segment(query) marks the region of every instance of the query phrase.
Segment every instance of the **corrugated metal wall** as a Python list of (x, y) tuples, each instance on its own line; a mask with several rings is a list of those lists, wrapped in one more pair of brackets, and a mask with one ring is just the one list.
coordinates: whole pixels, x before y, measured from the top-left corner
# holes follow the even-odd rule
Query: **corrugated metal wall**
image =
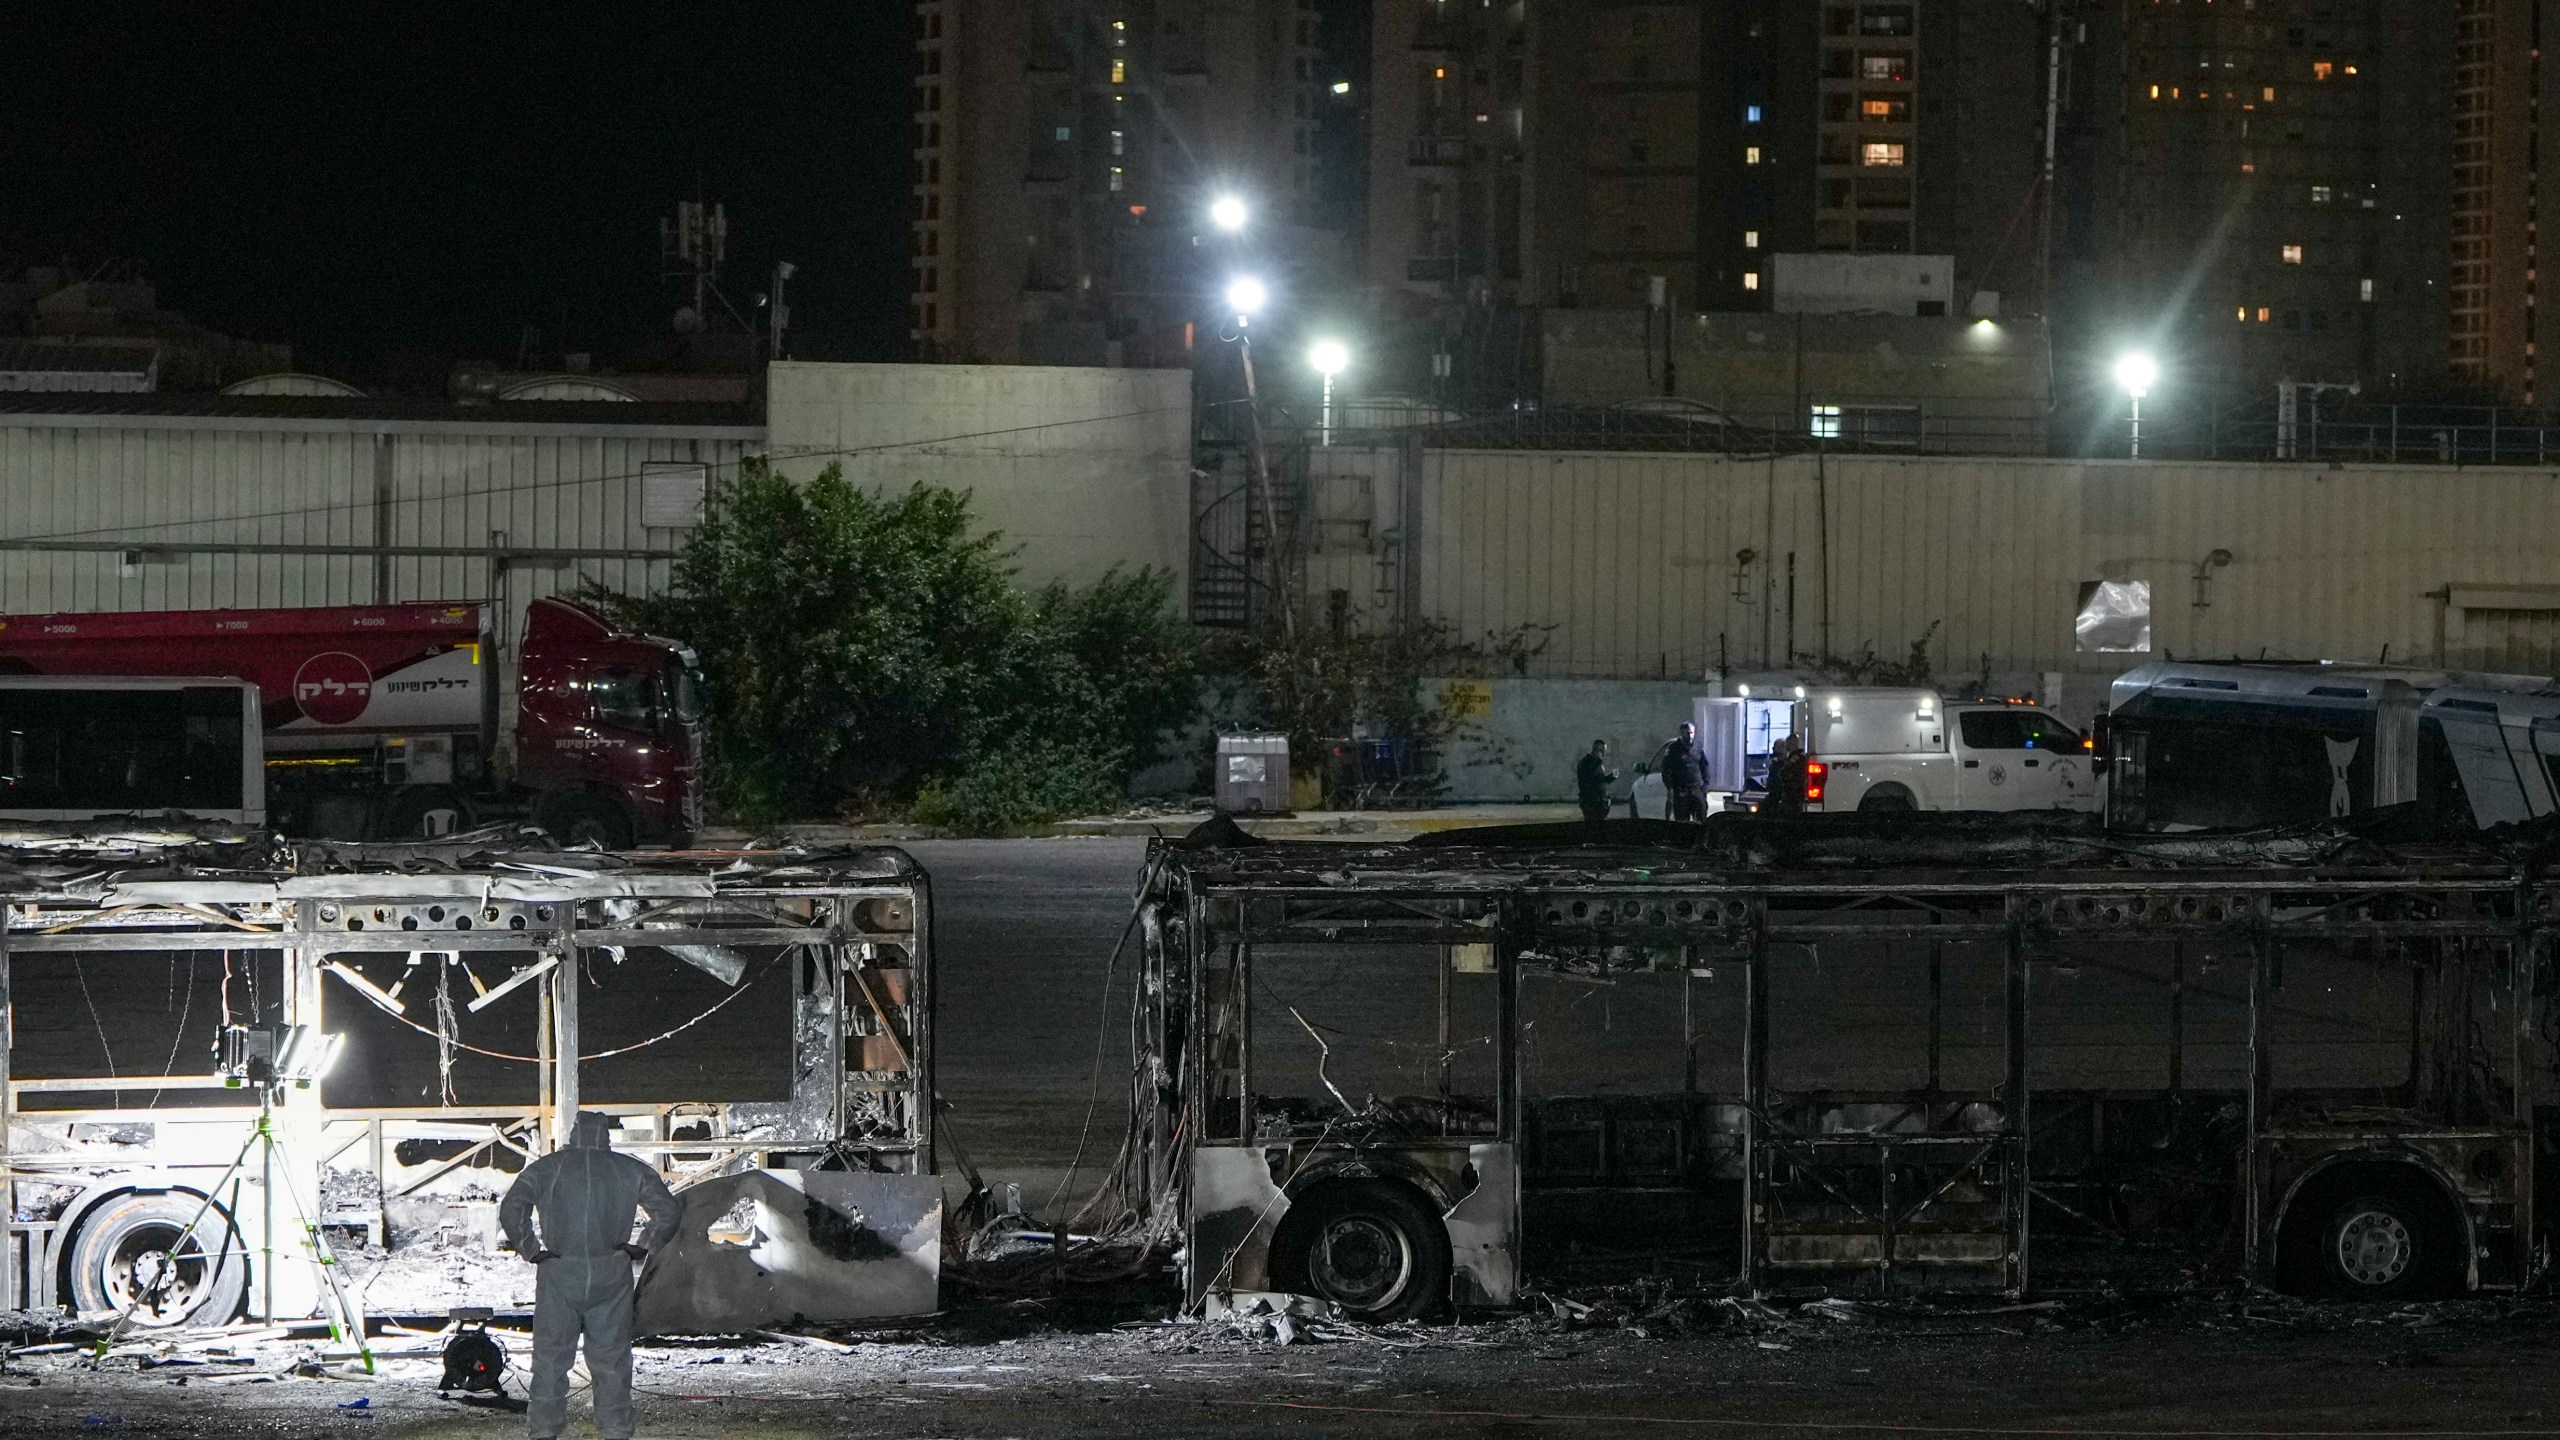
[[(1940, 675), (1994, 674), (2122, 671), (2141, 656), (2075, 654), (2073, 620), (2085, 582), (2147, 580), (2152, 590), (2155, 653), (2487, 665), (2553, 649), (2514, 624), (2446, 622), (2447, 597), (2466, 588), (2560, 586), (2560, 472), (2464, 468), (1808, 457), (1739, 460), (1717, 456), (1335, 449), (1309, 468), (1316, 513), (1363, 481), (1380, 522), (1364, 545), (1333, 524), (1308, 551), (1309, 586), (1319, 611), (1333, 589), (1366, 615), (1392, 614), (1403, 602), (1395, 577), (1416, 573), (1414, 604), (1472, 634), (1552, 626), (1532, 674), (1633, 678), (1785, 666), (1791, 655), (1901, 653), (1935, 621), (1931, 652)], [(2233, 556), (2198, 589), (2197, 567), (2219, 548)], [(1404, 545), (1417, 548), (1410, 573), (1395, 562)]]
[[(683, 530), (643, 525), (641, 471), (648, 462), (703, 462), (715, 485), (763, 443), (759, 427), (719, 426), (302, 420), (95, 415), (0, 416), (0, 613), (330, 605), (426, 600), (503, 601), (510, 615), (505, 653), (510, 662), (525, 605), (591, 578), (624, 591), (662, 585)], [(435, 552), (376, 557), (376, 547)], [(493, 549), (519, 552), (493, 565)]]

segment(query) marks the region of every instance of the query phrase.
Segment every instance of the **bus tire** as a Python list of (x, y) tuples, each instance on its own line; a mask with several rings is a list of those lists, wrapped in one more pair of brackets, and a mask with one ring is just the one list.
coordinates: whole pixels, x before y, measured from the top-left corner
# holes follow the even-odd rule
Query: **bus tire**
[(1871, 788), (1861, 799), (1857, 809), (1861, 814), (1898, 814), (1915, 812), (1918, 808), (1914, 796), (1907, 788), (1897, 783), (1888, 782)]
[(1323, 1182), (1295, 1198), (1271, 1242), (1271, 1273), (1275, 1287), (1285, 1292), (1313, 1295), (1339, 1305), (1346, 1314), (1368, 1322), (1388, 1322), (1432, 1314), (1447, 1301), (1451, 1269), (1450, 1241), (1438, 1214), (1412, 1185), (1396, 1181), (1370, 1179)]
[(2279, 1249), (2296, 1288), (2339, 1299), (2391, 1302), (2453, 1294), (2463, 1273), (2461, 1224), (2449, 1203), (2416, 1173), (2401, 1175), (2370, 1165), (2348, 1168), (2290, 1206)]
[[(136, 1192), (106, 1202), (82, 1221), (69, 1255), (69, 1290), (75, 1310), (84, 1314), (132, 1312), (134, 1326), (155, 1328), (228, 1322), (239, 1310), (246, 1291), (247, 1254), (226, 1212), (184, 1192)], [(180, 1238), (202, 1210), (203, 1218), (181, 1247)]]
[(633, 827), (619, 805), (604, 797), (572, 791), (547, 798), (537, 810), (537, 824), (564, 848), (592, 843), (608, 851), (625, 851), (634, 847)]

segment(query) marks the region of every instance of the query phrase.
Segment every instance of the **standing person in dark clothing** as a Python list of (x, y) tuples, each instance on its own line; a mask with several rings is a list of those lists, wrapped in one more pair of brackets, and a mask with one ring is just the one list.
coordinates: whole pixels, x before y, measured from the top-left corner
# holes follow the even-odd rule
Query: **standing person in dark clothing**
[(1780, 739), (1773, 753), (1773, 762), (1768, 785), (1768, 807), (1773, 814), (1805, 814), (1808, 798), (1808, 771), (1809, 759), (1801, 742), (1793, 736)]
[(1706, 769), (1703, 755), (1697, 744), (1694, 724), (1683, 723), (1676, 735), (1663, 746), (1658, 758), (1657, 768), (1663, 779), (1673, 820), (1702, 821), (1706, 812)]
[(1585, 821), (1595, 825), (1607, 818), (1610, 806), (1607, 786), (1618, 778), (1618, 772), (1608, 767), (1609, 743), (1604, 739), (1596, 739), (1589, 751), (1578, 760), (1576, 768), (1578, 798)]

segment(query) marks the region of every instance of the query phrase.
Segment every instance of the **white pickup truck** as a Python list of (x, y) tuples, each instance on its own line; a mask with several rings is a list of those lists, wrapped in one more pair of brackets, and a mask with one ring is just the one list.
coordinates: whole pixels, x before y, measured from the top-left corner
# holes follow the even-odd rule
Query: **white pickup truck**
[[(2101, 805), (2089, 740), (2043, 710), (2018, 701), (1946, 701), (1933, 691), (1901, 688), (1804, 686), (1775, 699), (1748, 696), (1703, 698), (1693, 702), (1713, 800), (1724, 800), (1726, 776), (1746, 804), (1765, 788), (1771, 752), (1788, 735), (1808, 736), (1807, 812), (2097, 810)], [(1646, 773), (1632, 786), (1635, 813), (1647, 819), (1668, 816), (1660, 776)]]

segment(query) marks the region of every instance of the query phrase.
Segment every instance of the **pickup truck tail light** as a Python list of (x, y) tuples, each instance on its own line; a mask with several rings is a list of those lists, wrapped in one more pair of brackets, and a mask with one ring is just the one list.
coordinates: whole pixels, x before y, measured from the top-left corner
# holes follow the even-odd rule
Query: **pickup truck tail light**
[(1817, 761), (1807, 763), (1805, 778), (1805, 799), (1808, 804), (1820, 803), (1824, 798), (1829, 767), (1826, 763)]

